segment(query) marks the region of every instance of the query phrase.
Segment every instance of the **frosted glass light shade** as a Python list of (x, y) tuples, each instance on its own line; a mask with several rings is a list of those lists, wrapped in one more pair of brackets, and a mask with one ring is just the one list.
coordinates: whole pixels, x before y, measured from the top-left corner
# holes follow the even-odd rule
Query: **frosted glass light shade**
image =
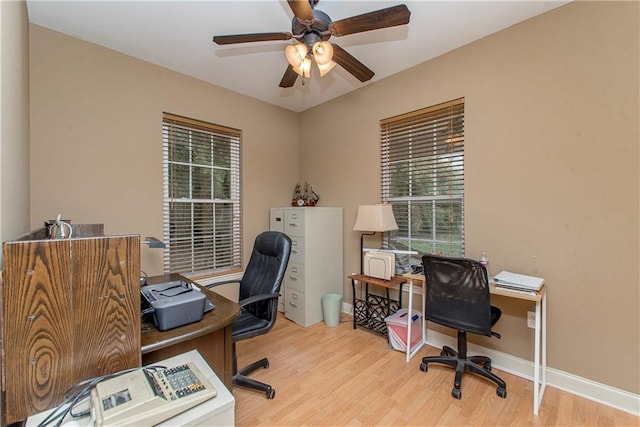
[(354, 231), (385, 232), (383, 231), (397, 230), (398, 227), (393, 214), (392, 206), (389, 204), (377, 204), (375, 205), (360, 205), (358, 208), (358, 214), (353, 229)]
[(306, 78), (309, 78), (310, 76), (311, 62), (310, 58), (306, 57), (307, 58), (304, 58), (300, 66), (296, 67), (292, 67), (295, 72), (300, 75)]
[(329, 64), (332, 59), (333, 55), (333, 48), (330, 42), (324, 41), (314, 43), (312, 50), (315, 62), (319, 65), (325, 65)]
[(290, 45), (286, 47), (285, 51), (285, 55), (290, 65), (294, 68), (301, 66), (308, 53), (308, 49), (306, 45), (302, 43), (297, 43), (294, 45)]
[(320, 75), (323, 76), (334, 68), (337, 64), (332, 60), (327, 64), (322, 65), (318, 63), (317, 63), (319, 71), (320, 71)]

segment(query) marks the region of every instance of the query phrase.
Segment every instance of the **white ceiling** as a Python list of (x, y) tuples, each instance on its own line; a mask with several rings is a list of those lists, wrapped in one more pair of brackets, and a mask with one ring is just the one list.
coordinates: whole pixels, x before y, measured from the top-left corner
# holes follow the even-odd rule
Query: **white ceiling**
[(271, 0), (253, 1), (178, 1), (156, 0), (121, 1), (77, 0), (68, 1), (48, 0), (27, 0), (29, 22), (85, 40), (296, 112), (300, 112), (428, 60), (490, 34), (562, 5), (569, 1), (406, 1), (320, 0), (316, 8), (337, 20), (403, 3), (411, 10), (410, 24), (340, 37), (332, 37), (331, 41), (338, 44), (376, 73), (372, 80), (361, 83), (339, 66), (323, 77), (316, 72), (302, 86), (300, 77), (292, 88), (283, 89), (278, 86), (287, 65), (283, 48), (292, 41), (264, 42), (219, 46), (212, 42), (212, 36), (219, 35), (270, 32), (290, 32), (293, 15), (286, 1)]

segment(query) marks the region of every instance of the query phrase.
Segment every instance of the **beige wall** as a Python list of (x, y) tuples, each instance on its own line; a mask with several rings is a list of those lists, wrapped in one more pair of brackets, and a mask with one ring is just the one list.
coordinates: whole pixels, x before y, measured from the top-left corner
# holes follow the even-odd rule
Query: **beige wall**
[(0, 1), (0, 49), (2, 53), (0, 67), (0, 216), (0, 241), (11, 240), (29, 231), (29, 80), (28, 19), (26, 3), (22, 1), (14, 1), (10, 2)]
[[(359, 234), (351, 230), (358, 205), (380, 201), (379, 119), (465, 96), (466, 127), (465, 183), (466, 255), (475, 258), (484, 250), (489, 254), (492, 273), (505, 269), (544, 277), (548, 284), (548, 360), (551, 367), (635, 393), (640, 393), (639, 310), (639, 80), (638, 3), (581, 2), (562, 7), (301, 114), (300, 176), (322, 189), (323, 203), (345, 207), (345, 273), (358, 270)], [(504, 339), (482, 339), (482, 344), (531, 360), (532, 330), (526, 328), (526, 311), (534, 307), (499, 297), (493, 301), (503, 309), (503, 318), (496, 327)], [(314, 130), (315, 123), (332, 123), (320, 133)], [(345, 281), (346, 294), (352, 294)]]
[[(491, 271), (507, 269), (546, 277), (549, 291), (549, 366), (634, 393), (639, 393), (639, 242), (638, 3), (575, 3), (560, 8), (323, 105), (298, 115), (102, 48), (31, 25), (31, 227), (60, 212), (77, 222), (104, 222), (108, 233), (162, 234), (161, 113), (165, 111), (243, 129), (244, 260), (256, 233), (268, 227), (268, 207), (288, 204), (295, 181), (310, 181), (321, 197), (321, 205), (345, 207), (345, 275), (358, 269), (358, 234), (351, 231), (357, 205), (379, 201), (379, 119), (460, 97), (466, 98), (466, 255), (476, 258), (482, 250), (489, 253)], [(504, 339), (481, 339), (483, 344), (530, 360), (532, 335), (523, 312), (533, 307), (496, 297), (504, 315), (497, 328)], [(160, 272), (159, 256), (143, 250), (143, 266), (152, 274)], [(316, 123), (331, 123), (318, 133)], [(345, 297), (350, 297), (350, 287), (345, 279)]]
[[(115, 52), (32, 24), (30, 34), (31, 56), (31, 227), (40, 227), (44, 220), (53, 218), (60, 212), (77, 223), (104, 223), (107, 234), (133, 233), (162, 238), (162, 149), (161, 116), (164, 111), (242, 130), (243, 251), (245, 263), (256, 235), (269, 227), (268, 216), (270, 206), (288, 204), (298, 176), (298, 115), (293, 113)], [(162, 251), (142, 247), (142, 269), (151, 275), (162, 273)]]

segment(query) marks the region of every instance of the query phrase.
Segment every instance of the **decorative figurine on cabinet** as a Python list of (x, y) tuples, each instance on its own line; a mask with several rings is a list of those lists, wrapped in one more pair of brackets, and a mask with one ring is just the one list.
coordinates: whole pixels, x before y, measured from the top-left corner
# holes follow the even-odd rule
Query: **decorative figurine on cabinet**
[(310, 183), (304, 182), (304, 193), (301, 192), (301, 187), (299, 183), (295, 187), (292, 200), (292, 206), (296, 206), (300, 207), (307, 206), (316, 206), (318, 202), (319, 198), (318, 194), (314, 191)]

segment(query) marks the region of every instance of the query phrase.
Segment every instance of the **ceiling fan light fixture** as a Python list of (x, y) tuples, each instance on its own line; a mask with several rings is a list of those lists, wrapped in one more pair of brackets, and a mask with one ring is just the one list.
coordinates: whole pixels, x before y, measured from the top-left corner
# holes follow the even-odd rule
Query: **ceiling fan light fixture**
[(320, 41), (315, 43), (314, 44), (312, 50), (315, 62), (319, 65), (328, 65), (332, 61), (333, 55), (333, 48), (330, 42), (326, 41)]
[[(254, 42), (293, 40), (294, 44), (287, 47), (285, 53), (288, 65), (278, 87), (289, 88), (293, 86), (297, 78), (296, 73), (303, 76), (302, 85), (310, 75), (311, 61), (316, 62), (322, 76), (338, 64), (362, 83), (368, 81), (376, 74), (338, 45), (327, 42), (332, 37), (337, 37), (404, 25), (409, 23), (411, 13), (405, 3), (334, 21), (325, 13), (315, 8), (319, 0), (287, 0), (289, 7), (293, 13), (290, 32), (277, 32), (242, 34), (214, 36), (212, 41), (219, 45)], [(335, 54), (336, 61), (332, 60)]]
[(292, 67), (294, 71), (298, 74), (303, 77), (308, 78), (310, 77), (311, 63), (311, 59), (307, 57), (305, 57), (302, 62), (300, 66), (296, 67)]
[(308, 53), (308, 49), (306, 45), (302, 43), (297, 43), (294, 45), (290, 45), (286, 47), (285, 51), (285, 55), (289, 63), (294, 69), (301, 67)]
[(320, 72), (320, 75), (323, 76), (333, 69), (336, 65), (337, 65), (335, 61), (331, 60), (326, 64), (323, 64), (317, 63), (318, 68)]

